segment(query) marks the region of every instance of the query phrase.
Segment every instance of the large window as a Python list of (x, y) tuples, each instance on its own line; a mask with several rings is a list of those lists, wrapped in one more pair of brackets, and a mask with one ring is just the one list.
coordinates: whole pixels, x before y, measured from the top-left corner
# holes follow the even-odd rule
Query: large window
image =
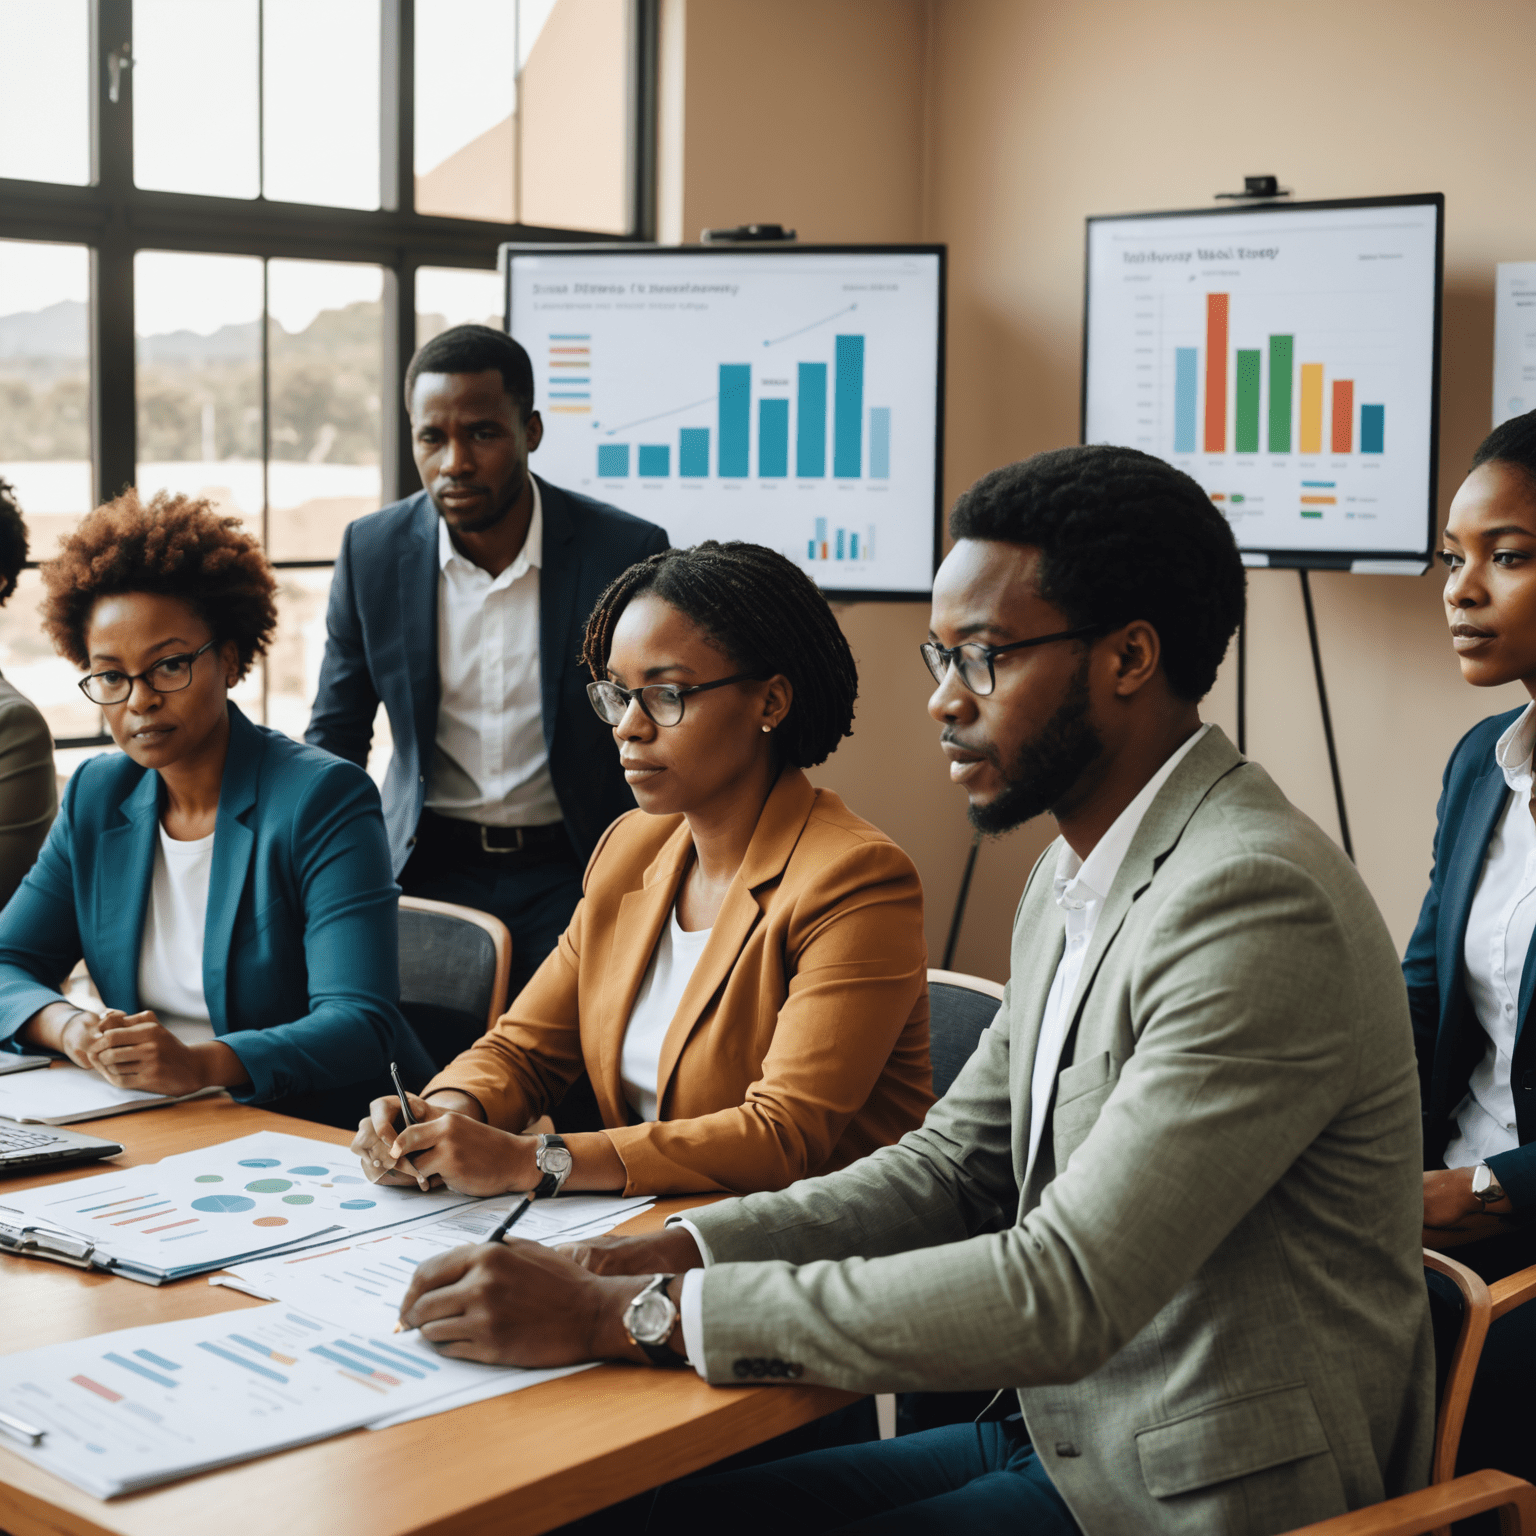
[[(500, 320), (496, 251), (501, 242), (651, 237), (655, 0), (0, 0), (0, 476), (16, 487), (36, 564), (91, 506), (129, 485), (201, 496), (259, 533), (280, 575), (280, 627), (269, 658), (238, 690), (241, 706), (276, 728), (302, 732), (321, 660), (330, 572), (347, 522), (417, 488), (399, 384), (412, 349), (449, 324)], [(75, 668), (55, 655), (39, 627), (40, 576), (30, 568), (0, 615), (0, 670), (39, 703), (59, 740), (63, 766), (106, 744), (99, 713), (77, 692)]]

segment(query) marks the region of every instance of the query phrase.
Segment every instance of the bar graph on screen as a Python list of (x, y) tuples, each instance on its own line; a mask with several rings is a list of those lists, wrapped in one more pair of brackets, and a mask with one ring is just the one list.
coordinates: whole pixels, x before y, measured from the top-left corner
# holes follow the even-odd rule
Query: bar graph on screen
[(518, 250), (511, 259), (509, 283), (511, 327), (534, 359), (536, 395), (550, 404), (535, 470), (554, 481), (662, 524), (675, 547), (710, 538), (744, 538), (776, 548), (829, 589), (891, 594), (927, 590), (933, 566), (938, 452), (937, 424), (939, 259), (936, 255), (815, 251), (766, 253), (551, 255)]
[(1427, 536), (1434, 383), (1438, 208), (1428, 199), (1383, 200), (1368, 206), (1324, 205), (1089, 220), (1089, 312), (1084, 399), (1084, 440), (1124, 444), (1164, 457), (1200, 482), (1231, 522), (1240, 545), (1249, 549), (1422, 551)]

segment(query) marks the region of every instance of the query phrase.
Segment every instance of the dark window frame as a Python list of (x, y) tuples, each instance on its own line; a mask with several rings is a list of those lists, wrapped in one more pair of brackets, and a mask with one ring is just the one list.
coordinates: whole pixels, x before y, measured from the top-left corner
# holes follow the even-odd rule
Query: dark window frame
[[(93, 498), (96, 504), (134, 483), (137, 466), (133, 271), (137, 251), (152, 250), (364, 263), (384, 269), (380, 490), (385, 504), (420, 489), (410, 449), (409, 425), (398, 385), (415, 344), (415, 273), (421, 266), (495, 270), (499, 246), (507, 242), (623, 242), (655, 238), (656, 110), (659, 0), (630, 0), (630, 231), (621, 235), (425, 215), (414, 208), (414, 0), (381, 0), (380, 208), (363, 210), (152, 191), (133, 183), (133, 70), (119, 66), (114, 101), (111, 61), (132, 60), (132, 0), (91, 0), (91, 184), (83, 187), (0, 178), (0, 238), (87, 245), (91, 252), (89, 313)], [(109, 745), (110, 735), (58, 739), (60, 748)], [(278, 569), (331, 568), (334, 560), (274, 561)], [(264, 388), (262, 436), (270, 451), (269, 402)]]

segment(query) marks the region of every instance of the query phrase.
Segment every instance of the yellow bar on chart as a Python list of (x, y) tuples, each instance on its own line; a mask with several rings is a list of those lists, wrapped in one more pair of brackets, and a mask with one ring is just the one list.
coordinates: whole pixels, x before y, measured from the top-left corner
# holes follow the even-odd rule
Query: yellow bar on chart
[(1299, 451), (1303, 453), (1320, 453), (1322, 449), (1323, 377), (1323, 365), (1318, 363), (1302, 363), (1300, 370), (1300, 400)]

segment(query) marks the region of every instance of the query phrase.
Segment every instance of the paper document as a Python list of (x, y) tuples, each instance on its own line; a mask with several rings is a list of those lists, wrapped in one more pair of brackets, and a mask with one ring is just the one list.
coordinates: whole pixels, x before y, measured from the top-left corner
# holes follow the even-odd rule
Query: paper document
[(8, 1074), (0, 1078), (0, 1117), (27, 1123), (63, 1125), (147, 1109), (220, 1093), (220, 1089), (208, 1089), (179, 1099), (113, 1086), (95, 1073), (71, 1064), (59, 1064), (46, 1071), (19, 1072), (0, 1062), (0, 1070)]
[(504, 1371), (439, 1355), (412, 1335), (395, 1336), (343, 1329), (284, 1303), (210, 1317), (144, 1326), (0, 1357), (0, 1410), (45, 1436), (35, 1448), (7, 1439), (7, 1448), (99, 1497), (105, 1498), (334, 1435), (446, 1394), (471, 1389)]
[(1497, 263), (1493, 403), (1493, 424), (1496, 428), (1508, 419), (1536, 409), (1536, 262)]
[[(393, 1329), (403, 1297), (416, 1268), (434, 1255), (484, 1238), (521, 1196), (503, 1196), (446, 1216), (284, 1257), (245, 1262), (212, 1279), (266, 1299), (281, 1300), (346, 1326), (375, 1332)], [(534, 1204), (519, 1221), (512, 1233), (550, 1246), (606, 1232), (652, 1204), (650, 1197), (628, 1198), (576, 1194)], [(519, 1389), (579, 1367), (550, 1372), (512, 1371), (426, 1405), (412, 1405), (371, 1426), (380, 1429)]]
[(83, 1180), (0, 1193), (0, 1226), (12, 1229), (30, 1226), (81, 1234), (96, 1245), (95, 1264), (152, 1285), (336, 1235), (382, 1229), (428, 1214), (440, 1215), (473, 1202), (473, 1198), (445, 1190), (425, 1194), (415, 1188), (372, 1185), (359, 1172), (357, 1160), (338, 1146), (297, 1136), (265, 1132), (166, 1158), (158, 1163), (114, 1171)]

